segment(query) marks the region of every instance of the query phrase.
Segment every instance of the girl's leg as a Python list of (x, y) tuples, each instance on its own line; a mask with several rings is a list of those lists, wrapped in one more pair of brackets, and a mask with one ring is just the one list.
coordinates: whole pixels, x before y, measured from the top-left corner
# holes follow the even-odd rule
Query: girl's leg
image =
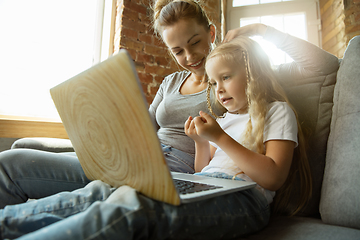
[(79, 162), (75, 154), (71, 153), (67, 154), (53, 153), (35, 150), (25, 149), (15, 149), (6, 151), (0, 153), (0, 209), (8, 205), (16, 204), (25, 202), (30, 198), (36, 199), (48, 196), (63, 191), (71, 191), (85, 186), (89, 181), (85, 175)]
[(255, 189), (243, 191), (193, 203), (174, 206), (153, 200), (143, 196), (128, 186), (123, 186), (116, 190), (106, 201), (94, 203), (86, 210), (22, 237), (20, 239), (24, 240), (37, 239), (35, 240), (50, 239), (55, 240), (88, 239), (167, 239), (231, 239), (258, 231), (268, 224), (270, 213), (266, 199)]

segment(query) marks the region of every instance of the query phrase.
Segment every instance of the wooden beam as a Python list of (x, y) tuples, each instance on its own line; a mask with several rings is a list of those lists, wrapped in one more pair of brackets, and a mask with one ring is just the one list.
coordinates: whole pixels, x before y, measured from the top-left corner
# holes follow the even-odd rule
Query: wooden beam
[(61, 138), (68, 139), (68, 136), (63, 125), (59, 120), (47, 119), (31, 117), (24, 117), (12, 116), (0, 115), (0, 138), (12, 138), (35, 137), (48, 137)]

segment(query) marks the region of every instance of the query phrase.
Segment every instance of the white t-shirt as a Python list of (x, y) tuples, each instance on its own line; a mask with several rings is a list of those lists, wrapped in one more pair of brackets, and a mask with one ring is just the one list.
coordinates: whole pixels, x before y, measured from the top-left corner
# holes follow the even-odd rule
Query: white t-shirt
[[(270, 140), (287, 140), (295, 142), (298, 146), (297, 132), (298, 133), (296, 117), (292, 109), (284, 102), (274, 102), (269, 105), (269, 109), (265, 121), (263, 140), (264, 143)], [(228, 157), (226, 153), (215, 144), (211, 142), (212, 145), (217, 148), (217, 149), (213, 157), (208, 166), (204, 167), (202, 171), (207, 173), (220, 172), (226, 173), (230, 175), (235, 175), (247, 181), (253, 181), (245, 174), (239, 174), (242, 170)], [(249, 114), (232, 114), (227, 112), (224, 118), (220, 118), (217, 120), (219, 124), (230, 137), (239, 142), (249, 119)], [(269, 203), (271, 203), (276, 192), (266, 190), (259, 186), (256, 187), (266, 196)]]

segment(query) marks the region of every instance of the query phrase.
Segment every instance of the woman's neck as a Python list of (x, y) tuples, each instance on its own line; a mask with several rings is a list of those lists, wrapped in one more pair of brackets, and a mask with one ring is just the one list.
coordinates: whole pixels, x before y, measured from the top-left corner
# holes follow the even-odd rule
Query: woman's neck
[(198, 75), (193, 74), (195, 73), (191, 73), (190, 78), (194, 83), (198, 83), (199, 85), (205, 82), (205, 75), (200, 76)]
[(200, 77), (192, 73), (185, 81), (180, 88), (180, 93), (184, 95), (192, 94), (197, 93), (202, 91), (207, 88), (207, 83), (203, 80), (205, 80), (205, 77), (204, 76)]

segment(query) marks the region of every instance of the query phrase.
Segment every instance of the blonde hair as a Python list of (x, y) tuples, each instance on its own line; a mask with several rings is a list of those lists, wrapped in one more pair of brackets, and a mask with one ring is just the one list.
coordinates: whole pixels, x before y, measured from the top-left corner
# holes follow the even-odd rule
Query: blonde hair
[(156, 0), (153, 6), (153, 25), (154, 29), (157, 34), (161, 35), (164, 28), (172, 25), (176, 23), (180, 20), (187, 20), (191, 19), (196, 21), (200, 25), (204, 26), (205, 29), (210, 30), (211, 23), (205, 12), (198, 1), (190, 0)]
[[(259, 44), (247, 37), (239, 36), (228, 42), (219, 44), (208, 56), (207, 60), (214, 58), (219, 58), (225, 61), (231, 61), (245, 66), (247, 78), (247, 86), (246, 93), (248, 101), (248, 107), (249, 119), (242, 140), (242, 144), (249, 149), (261, 154), (265, 154), (263, 139), (264, 127), (269, 104), (276, 101), (286, 102), (294, 111), (297, 119), (296, 112), (288, 100), (287, 96), (278, 82), (275, 76), (268, 57)], [(299, 144), (295, 151), (291, 168), (287, 180), (277, 192), (277, 196), (274, 200), (274, 212), (284, 212), (284, 208), (287, 214), (294, 215), (305, 206), (311, 195), (312, 190), (310, 169), (306, 154), (304, 137), (298, 120), (298, 138)], [(294, 206), (290, 201), (290, 191), (296, 179), (295, 174), (300, 181), (300, 198)], [(214, 115), (210, 103), (210, 96), (212, 89), (210, 82), (208, 85), (207, 98), (209, 111)]]

